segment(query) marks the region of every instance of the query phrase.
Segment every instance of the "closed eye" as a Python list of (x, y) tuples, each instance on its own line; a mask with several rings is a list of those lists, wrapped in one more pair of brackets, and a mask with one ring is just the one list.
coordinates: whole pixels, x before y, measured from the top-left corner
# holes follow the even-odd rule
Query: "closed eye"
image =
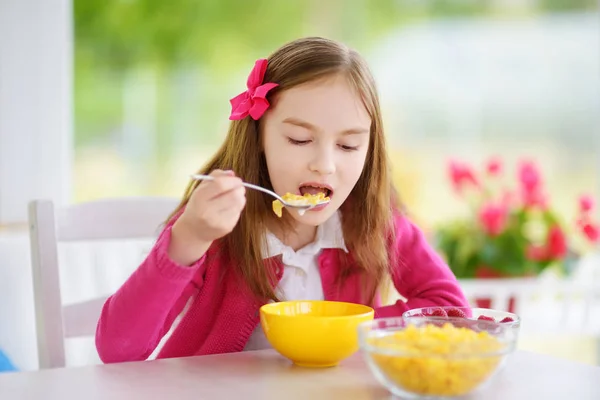
[(358, 150), (358, 146), (351, 146), (343, 145), (339, 145), (340, 148), (344, 151), (354, 151)]
[(288, 137), (288, 142), (295, 145), (305, 145), (310, 143), (310, 140), (296, 140)]

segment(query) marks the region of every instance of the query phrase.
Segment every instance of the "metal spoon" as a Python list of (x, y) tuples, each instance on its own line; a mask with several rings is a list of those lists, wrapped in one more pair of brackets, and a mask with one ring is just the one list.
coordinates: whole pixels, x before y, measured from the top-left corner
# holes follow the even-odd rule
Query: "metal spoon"
[[(245, 182), (243, 182), (243, 186), (252, 189), (260, 191), (270, 195), (280, 201), (285, 207), (298, 209), (298, 213), (303, 216), (304, 212), (321, 205), (329, 203), (329, 200), (324, 201), (313, 205), (303, 204), (296, 204), (286, 201), (280, 196), (276, 193), (266, 188)], [(214, 180), (214, 177), (208, 175), (194, 174), (190, 178), (197, 180)]]

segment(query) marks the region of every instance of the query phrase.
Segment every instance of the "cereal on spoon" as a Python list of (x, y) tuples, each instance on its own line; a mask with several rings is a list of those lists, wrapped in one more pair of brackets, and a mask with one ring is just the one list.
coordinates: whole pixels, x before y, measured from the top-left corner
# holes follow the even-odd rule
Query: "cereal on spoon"
[[(319, 192), (315, 194), (306, 193), (302, 195), (293, 194), (289, 192), (282, 196), (283, 200), (291, 204), (298, 205), (316, 205), (320, 203), (326, 202), (330, 200), (323, 192)], [(272, 204), (272, 208), (274, 212), (278, 217), (282, 218), (283, 203), (278, 200), (274, 200)]]

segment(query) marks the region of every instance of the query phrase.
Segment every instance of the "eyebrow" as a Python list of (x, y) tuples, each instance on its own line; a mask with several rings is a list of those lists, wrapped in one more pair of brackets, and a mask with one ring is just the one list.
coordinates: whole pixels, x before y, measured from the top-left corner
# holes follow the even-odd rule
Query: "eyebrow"
[[(314, 125), (306, 121), (293, 117), (288, 117), (282, 121), (282, 123), (296, 126), (304, 128), (310, 130), (314, 132), (318, 131), (318, 128)], [(347, 129), (341, 132), (344, 136), (348, 135), (359, 134), (366, 134), (370, 133), (370, 129), (366, 128), (359, 127)]]

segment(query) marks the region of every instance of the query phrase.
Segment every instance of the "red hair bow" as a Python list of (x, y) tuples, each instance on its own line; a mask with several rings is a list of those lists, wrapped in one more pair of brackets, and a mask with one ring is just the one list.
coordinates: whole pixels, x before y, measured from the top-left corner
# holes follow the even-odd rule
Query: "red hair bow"
[(231, 114), (229, 120), (239, 120), (244, 118), (249, 115), (255, 120), (258, 120), (268, 108), (270, 104), (266, 99), (267, 92), (279, 85), (275, 83), (267, 83), (263, 84), (264, 75), (266, 71), (268, 61), (265, 59), (260, 59), (255, 62), (254, 67), (249, 76), (247, 82), (247, 90), (233, 98), (230, 101), (232, 108)]

